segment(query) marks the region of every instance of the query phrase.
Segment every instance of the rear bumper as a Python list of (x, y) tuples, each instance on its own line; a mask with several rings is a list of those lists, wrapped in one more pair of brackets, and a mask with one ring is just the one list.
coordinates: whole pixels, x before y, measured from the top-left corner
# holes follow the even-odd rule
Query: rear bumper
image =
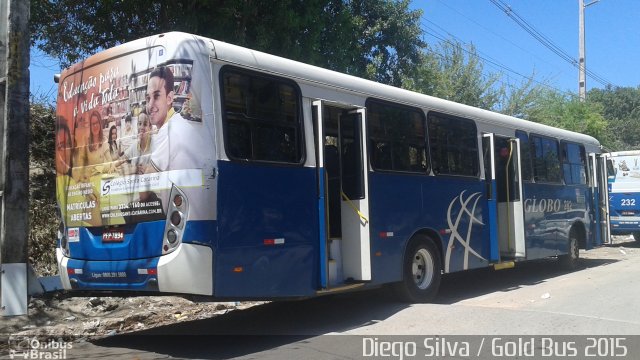
[(62, 284), (65, 289), (116, 291), (145, 291), (169, 293), (179, 293), (205, 295), (213, 295), (213, 253), (211, 247), (185, 243), (181, 243), (177, 249), (169, 254), (153, 258), (116, 261), (93, 261), (73, 259), (63, 255), (60, 248), (56, 249), (57, 260)]
[(640, 231), (640, 217), (636, 217), (626, 216), (622, 217), (610, 216), (610, 227), (612, 235), (625, 235)]

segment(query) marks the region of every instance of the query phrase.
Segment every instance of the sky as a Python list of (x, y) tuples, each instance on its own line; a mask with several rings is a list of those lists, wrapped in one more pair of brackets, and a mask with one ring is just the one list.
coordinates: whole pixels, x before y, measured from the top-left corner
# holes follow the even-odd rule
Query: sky
[[(547, 83), (557, 90), (578, 93), (578, 69), (543, 45), (521, 27), (491, 0), (414, 0), (411, 7), (423, 10), (422, 29), (426, 31), (424, 40), (431, 45), (435, 45), (442, 39), (450, 39), (467, 44), (473, 44), (481, 57), (488, 60), (483, 63), (485, 72), (502, 73), (505, 81), (511, 83), (520, 83), (534, 72), (536, 81)], [(585, 39), (586, 69), (613, 86), (636, 87), (640, 86), (640, 71), (636, 68), (640, 62), (640, 0), (601, 0), (585, 7)], [(577, 60), (579, 51), (579, 0), (496, 0), (496, 2), (508, 5), (518, 16), (573, 59)], [(587, 90), (594, 88), (605, 88), (603, 84), (587, 76)], [(584, 0), (586, 5), (593, 0)]]
[[(485, 73), (501, 73), (503, 82), (517, 85), (533, 74), (535, 80), (561, 91), (578, 93), (578, 69), (539, 42), (496, 6), (493, 1), (507, 5), (536, 31), (554, 44), (573, 59), (578, 59), (578, 44), (579, 0), (413, 0), (411, 8), (423, 10), (421, 25), (425, 32), (424, 40), (434, 47), (443, 39), (474, 45), (478, 53), (483, 59)], [(586, 69), (614, 86), (640, 87), (640, 71), (636, 68), (640, 62), (640, 0), (601, 0), (585, 8)], [(52, 77), (61, 70), (57, 62), (32, 49), (31, 58), (31, 94), (42, 95), (54, 101), (56, 94), (56, 86)], [(601, 83), (587, 76), (587, 89), (605, 87)], [(588, 5), (592, 0), (584, 0)]]

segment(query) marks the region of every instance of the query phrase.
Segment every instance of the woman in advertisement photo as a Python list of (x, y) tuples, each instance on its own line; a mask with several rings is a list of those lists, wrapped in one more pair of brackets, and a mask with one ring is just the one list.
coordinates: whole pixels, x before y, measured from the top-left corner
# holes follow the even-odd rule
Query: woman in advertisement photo
[(96, 110), (91, 112), (89, 119), (89, 124), (90, 132), (87, 150), (87, 165), (89, 165), (91, 169), (90, 176), (98, 175), (102, 173), (107, 165), (111, 160), (110, 150), (108, 146), (105, 138), (103, 135), (103, 121), (100, 113)]
[(109, 152), (111, 159), (117, 159), (121, 154), (121, 150), (120, 143), (118, 137), (118, 130), (116, 126), (112, 125), (109, 129), (108, 142), (109, 148)]

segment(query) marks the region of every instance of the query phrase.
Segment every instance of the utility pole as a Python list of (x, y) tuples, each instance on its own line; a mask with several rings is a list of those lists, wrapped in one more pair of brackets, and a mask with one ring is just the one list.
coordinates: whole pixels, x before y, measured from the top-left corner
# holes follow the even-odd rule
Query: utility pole
[(30, 121), (29, 92), (30, 39), (29, 32), (30, 2), (21, 0), (1, 0), (0, 5), (0, 276), (0, 312), (2, 316), (27, 315), (27, 261), (29, 178), (29, 125)]
[(585, 5), (584, 0), (579, 0), (579, 66), (579, 98), (581, 102), (584, 102), (586, 98), (586, 65), (585, 42), (585, 25), (584, 12), (585, 8), (598, 2), (600, 0), (595, 0)]

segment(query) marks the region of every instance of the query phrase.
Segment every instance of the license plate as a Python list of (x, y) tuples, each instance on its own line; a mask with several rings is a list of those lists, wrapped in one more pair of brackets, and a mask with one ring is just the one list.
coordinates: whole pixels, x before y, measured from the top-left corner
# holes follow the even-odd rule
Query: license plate
[(112, 230), (105, 230), (102, 235), (102, 241), (105, 242), (123, 242), (124, 240), (124, 232), (121, 230), (116, 230), (110, 229)]

